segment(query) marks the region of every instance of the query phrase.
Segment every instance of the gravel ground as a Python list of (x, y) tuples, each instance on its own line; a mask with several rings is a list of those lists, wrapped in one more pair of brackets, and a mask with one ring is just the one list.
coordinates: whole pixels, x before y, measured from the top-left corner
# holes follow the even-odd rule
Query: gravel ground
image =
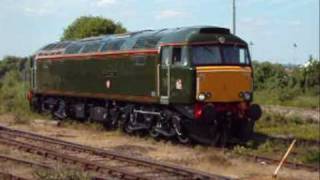
[(263, 111), (266, 112), (277, 113), (282, 114), (286, 116), (299, 117), (304, 120), (315, 122), (320, 122), (320, 110), (319, 108), (313, 109), (308, 108), (310, 109), (292, 107), (288, 107), (272, 105), (266, 105), (262, 106)]

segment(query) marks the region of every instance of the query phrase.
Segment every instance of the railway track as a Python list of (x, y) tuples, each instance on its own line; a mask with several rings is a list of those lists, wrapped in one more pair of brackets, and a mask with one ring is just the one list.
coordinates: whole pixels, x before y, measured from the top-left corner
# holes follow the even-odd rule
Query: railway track
[[(285, 137), (271, 136), (263, 134), (255, 134), (253, 138), (253, 140), (260, 142), (268, 141), (272, 141), (284, 144), (289, 144), (296, 138), (289, 137)], [(302, 169), (307, 170), (313, 172), (320, 172), (320, 166), (313, 166), (299, 163), (295, 163), (287, 161), (286, 160), (283, 166), (284, 166), (288, 168), (295, 169)], [(270, 158), (263, 156), (254, 155), (248, 154), (244, 154), (246, 155), (241, 155), (244, 156), (248, 160), (254, 161), (259, 163), (274, 164), (279, 164), (280, 160)], [(296, 144), (298, 145), (313, 146), (320, 146), (320, 142), (319, 140), (299, 139), (295, 139), (297, 140)]]
[(111, 177), (117, 179), (231, 179), (231, 178), (215, 175), (180, 167), (175, 165), (165, 163), (161, 163), (150, 160), (139, 158), (135, 158), (114, 152), (104, 150), (52, 138), (43, 136), (29, 132), (11, 129), (0, 125), (0, 143), (9, 146), (14, 147), (20, 150), (37, 155), (41, 156), (48, 159), (59, 161), (64, 164), (71, 165), (76, 165), (81, 167), (86, 171), (94, 172), (103, 177)]
[[(320, 171), (319, 167), (317, 167), (309, 165), (299, 163), (295, 163), (286, 161), (283, 166), (292, 169), (302, 169), (313, 172), (318, 172)], [(262, 156), (252, 155), (244, 155), (246, 159), (260, 163), (270, 164), (274, 164), (276, 165), (280, 163), (280, 160), (270, 158)]]
[[(0, 155), (0, 160), (2, 163), (6, 161), (12, 161), (12, 162), (26, 165), (30, 166), (45, 167), (45, 165), (42, 166), (34, 162), (24, 160), (15, 158), (13, 157), (2, 155)], [(29, 179), (25, 178), (15, 175), (11, 173), (2, 171), (0, 169), (0, 179), (17, 180), (27, 180)]]
[(289, 144), (295, 139), (297, 140), (296, 144), (299, 145), (317, 146), (319, 146), (320, 145), (320, 141), (319, 140), (303, 139), (298, 139), (291, 137), (285, 137), (271, 136), (263, 134), (255, 134), (253, 138), (253, 140), (260, 141), (264, 141), (268, 140), (271, 141), (275, 141), (281, 143)]
[(12, 180), (29, 180), (22, 177), (20, 177), (16, 175), (9, 173), (0, 171), (0, 179), (4, 179), (7, 180), (5, 179)]
[[(0, 158), (1, 162), (10, 161), (16, 164), (20, 164), (28, 166), (40, 168), (45, 169), (49, 169), (53, 170), (57, 167), (51, 166), (50, 165), (38, 162), (32, 161), (27, 160), (14, 157), (0, 154)], [(0, 178), (2, 174), (5, 178), (3, 179), (7, 179), (22, 180), (28, 180), (25, 178), (19, 177), (12, 174), (6, 173), (2, 173), (0, 171)], [(94, 180), (106, 180), (106, 178), (95, 176), (91, 176), (91, 179)]]

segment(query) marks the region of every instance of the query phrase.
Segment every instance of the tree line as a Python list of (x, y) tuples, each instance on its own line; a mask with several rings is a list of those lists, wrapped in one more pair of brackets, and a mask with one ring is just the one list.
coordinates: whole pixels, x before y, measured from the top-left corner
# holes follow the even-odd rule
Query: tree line
[(293, 99), (296, 97), (306, 95), (316, 97), (315, 101), (319, 101), (320, 89), (320, 61), (310, 56), (306, 64), (302, 65), (296, 65), (288, 66), (276, 63), (253, 61), (254, 73), (254, 86), (256, 91), (274, 92), (273, 93), (275, 97), (271, 97), (277, 99), (280, 101), (285, 101)]

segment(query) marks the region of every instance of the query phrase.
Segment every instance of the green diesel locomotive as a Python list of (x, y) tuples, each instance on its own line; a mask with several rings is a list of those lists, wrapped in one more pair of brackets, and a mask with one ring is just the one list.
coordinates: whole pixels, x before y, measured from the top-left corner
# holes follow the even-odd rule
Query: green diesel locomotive
[(208, 26), (155, 30), (148, 30), (123, 34), (99, 36), (75, 41), (65, 41), (49, 44), (38, 51), (31, 62), (31, 87), (28, 96), (32, 109), (41, 112), (47, 112), (60, 119), (71, 118), (96, 121), (101, 122), (110, 128), (121, 128), (128, 133), (139, 131), (149, 132), (151, 136), (157, 138), (161, 136), (170, 137), (176, 137), (181, 143), (186, 143), (192, 140), (203, 143), (216, 145), (223, 144), (230, 138), (246, 139), (252, 134), (255, 121), (261, 116), (261, 110), (259, 106), (251, 103), (253, 94), (253, 72), (247, 43), (238, 37), (231, 34), (229, 29)]

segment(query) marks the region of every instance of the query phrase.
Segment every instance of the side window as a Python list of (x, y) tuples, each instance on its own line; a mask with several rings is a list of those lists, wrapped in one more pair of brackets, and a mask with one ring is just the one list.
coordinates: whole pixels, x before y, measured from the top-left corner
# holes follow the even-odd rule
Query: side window
[(181, 65), (185, 66), (188, 65), (188, 60), (190, 48), (186, 46), (185, 45), (182, 49), (181, 60), (182, 58), (181, 63)]
[(239, 63), (242, 64), (246, 64), (246, 53), (244, 49), (239, 49)]
[(93, 43), (89, 43), (86, 45), (84, 47), (81, 52), (81, 53), (85, 53), (96, 52), (98, 51), (101, 44), (99, 42), (95, 42)]
[(182, 61), (181, 56), (181, 48), (179, 47), (180, 48), (175, 47), (173, 48), (172, 59), (172, 63), (175, 64), (181, 64)]
[(121, 38), (119, 39), (114, 39), (109, 41), (102, 47), (101, 51), (113, 51), (120, 50), (121, 46), (125, 43), (126, 39), (125, 38)]
[(161, 59), (161, 64), (164, 65), (169, 65), (170, 63), (170, 57), (171, 51), (170, 47), (164, 47), (162, 48)]
[(75, 54), (79, 53), (79, 52), (83, 46), (84, 45), (74, 44), (70, 46), (65, 50), (65, 54)]
[(155, 48), (158, 42), (161, 38), (162, 37), (152, 36), (150, 37), (141, 37), (138, 39), (133, 47), (133, 49), (142, 49)]
[(250, 57), (248, 49), (242, 48), (240, 48), (239, 51), (240, 51), (239, 53), (240, 59), (239, 57), (240, 61), (240, 64), (249, 64), (250, 60)]

